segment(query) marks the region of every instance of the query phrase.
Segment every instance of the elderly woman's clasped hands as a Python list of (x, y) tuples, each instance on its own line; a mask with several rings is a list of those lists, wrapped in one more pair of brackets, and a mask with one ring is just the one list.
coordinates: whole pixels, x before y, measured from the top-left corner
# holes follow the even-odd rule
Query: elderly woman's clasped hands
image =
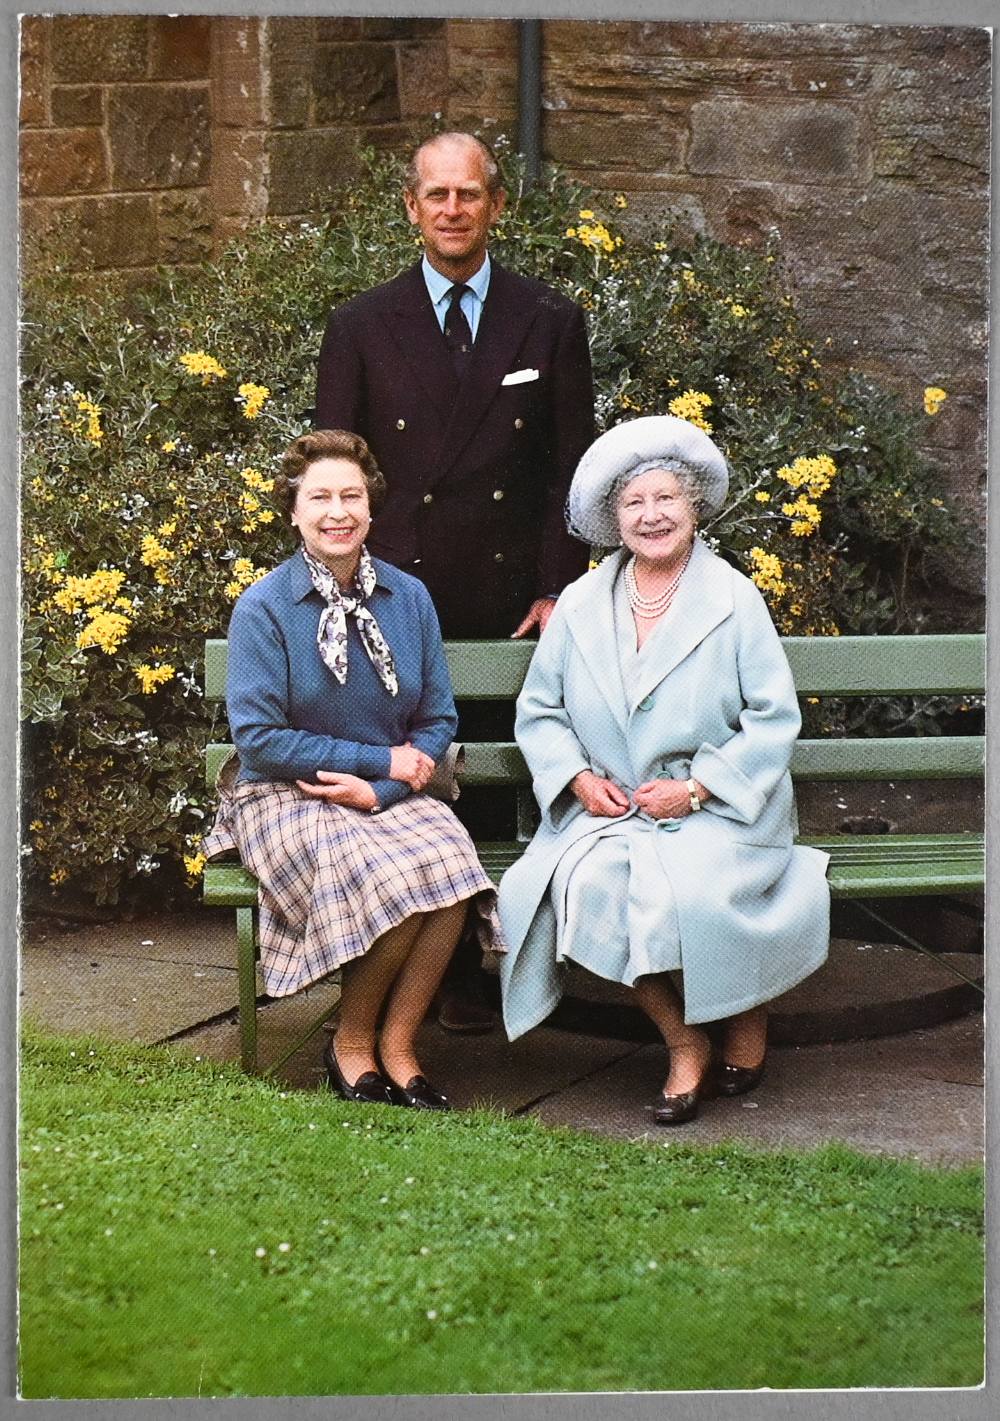
[[(619, 817), (627, 812), (633, 805), (649, 817), (655, 819), (680, 818), (694, 811), (686, 781), (671, 779), (655, 779), (646, 781), (637, 788), (631, 797), (613, 781), (587, 769), (578, 773), (571, 782), (569, 787), (588, 814), (597, 817)], [(695, 780), (695, 792), (701, 800), (707, 797), (707, 790)]]

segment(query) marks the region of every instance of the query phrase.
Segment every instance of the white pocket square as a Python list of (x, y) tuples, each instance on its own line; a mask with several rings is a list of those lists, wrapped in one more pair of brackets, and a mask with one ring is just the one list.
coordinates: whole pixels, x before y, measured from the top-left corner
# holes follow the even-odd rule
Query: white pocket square
[(503, 379), (501, 383), (505, 386), (523, 383), (539, 379), (539, 373), (538, 369), (532, 368), (526, 368), (521, 370), (510, 372)]

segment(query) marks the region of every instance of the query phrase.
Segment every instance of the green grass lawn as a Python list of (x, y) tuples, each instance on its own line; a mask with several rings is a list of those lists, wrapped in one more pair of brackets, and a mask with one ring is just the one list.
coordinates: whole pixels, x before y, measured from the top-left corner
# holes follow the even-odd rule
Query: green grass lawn
[(707, 1389), (973, 1386), (982, 1380), (982, 1170), (934, 1169), (830, 1147), (808, 1152), (686, 1146), (681, 1132), (650, 1143), (618, 1143), (483, 1111), (445, 1116), (346, 1104), (323, 1092), (293, 1092), (173, 1053), (26, 1032), (22, 1058), (21, 1387), (26, 1398)]

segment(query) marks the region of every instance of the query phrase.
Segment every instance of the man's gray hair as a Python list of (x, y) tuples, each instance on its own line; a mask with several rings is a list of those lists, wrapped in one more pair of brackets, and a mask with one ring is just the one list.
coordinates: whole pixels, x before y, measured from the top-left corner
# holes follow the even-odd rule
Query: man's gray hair
[(503, 184), (498, 161), (492, 149), (485, 141), (474, 135), (461, 131), (447, 131), (432, 136), (421, 143), (411, 156), (404, 174), (404, 190), (415, 195), (418, 193), (420, 181), (419, 159), (421, 154), (431, 148), (448, 143), (470, 144), (478, 148), (482, 161), (486, 186), (491, 196), (495, 196), (502, 188)]

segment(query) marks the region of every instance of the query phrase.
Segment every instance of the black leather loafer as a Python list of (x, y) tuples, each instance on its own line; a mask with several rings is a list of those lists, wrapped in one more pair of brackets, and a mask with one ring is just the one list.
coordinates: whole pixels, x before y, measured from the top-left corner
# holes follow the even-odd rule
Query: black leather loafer
[(410, 1108), (438, 1111), (448, 1111), (452, 1108), (448, 1098), (428, 1082), (422, 1073), (414, 1076), (403, 1086), (386, 1076), (391, 1099), (394, 1104)]
[(671, 1125), (686, 1123), (696, 1117), (701, 1100), (713, 1097), (717, 1089), (710, 1061), (697, 1084), (690, 1090), (684, 1093), (669, 1095), (661, 1092), (654, 1114), (656, 1124)]
[(392, 1104), (392, 1097), (389, 1084), (378, 1071), (363, 1072), (351, 1086), (344, 1077), (337, 1061), (331, 1040), (324, 1049), (323, 1059), (327, 1072), (330, 1089), (344, 1099), (352, 1102), (369, 1103)]
[(734, 1097), (747, 1093), (757, 1085), (763, 1076), (765, 1067), (765, 1057), (757, 1066), (750, 1068), (729, 1064), (724, 1062), (718, 1065), (716, 1075), (716, 1084), (719, 1095), (727, 1097)]

